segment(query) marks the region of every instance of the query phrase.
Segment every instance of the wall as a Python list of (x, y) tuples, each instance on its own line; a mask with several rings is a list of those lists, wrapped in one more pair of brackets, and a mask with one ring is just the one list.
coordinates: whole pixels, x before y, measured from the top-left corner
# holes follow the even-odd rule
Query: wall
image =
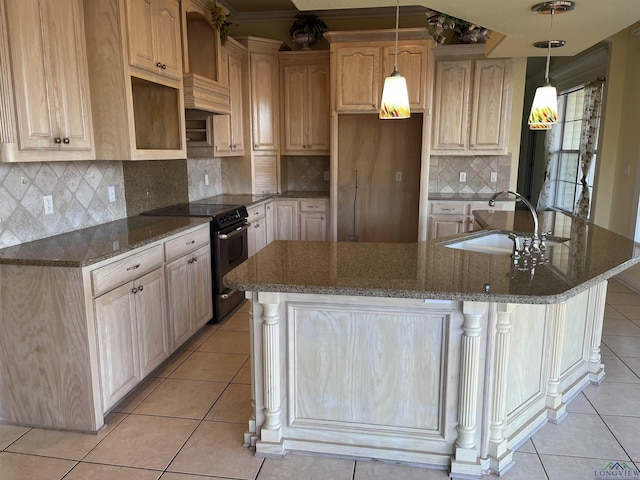
[[(638, 163), (639, 159), (638, 114), (640, 110), (640, 65), (638, 61), (640, 54), (640, 36), (630, 33), (640, 28), (640, 22), (609, 38), (611, 56), (607, 81), (607, 94), (604, 115), (604, 127), (596, 186), (597, 192), (594, 222), (615, 232), (632, 238), (635, 225), (635, 207), (638, 197)], [(640, 265), (621, 274), (622, 280), (640, 292)], [(629, 163), (631, 171), (629, 176), (623, 175), (623, 166)]]
[[(115, 220), (126, 217), (122, 162), (46, 162), (11, 164), (0, 163), (0, 248), (34, 240)], [(44, 215), (43, 195), (52, 195), (54, 204), (54, 214)], [(108, 186), (115, 186), (116, 202), (109, 203)]]

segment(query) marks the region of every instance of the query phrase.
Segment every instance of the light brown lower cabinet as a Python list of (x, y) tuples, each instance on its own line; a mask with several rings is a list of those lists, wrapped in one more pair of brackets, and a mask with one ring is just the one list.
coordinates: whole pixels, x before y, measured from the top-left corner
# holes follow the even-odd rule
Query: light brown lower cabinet
[(196, 331), (212, 318), (213, 312), (211, 290), (211, 256), (209, 244), (166, 265), (167, 287), (167, 303), (171, 332), (172, 350), (176, 349), (192, 336)]
[(165, 285), (162, 267), (98, 297), (94, 301), (101, 372), (101, 386), (103, 406), (105, 411), (112, 407), (164, 360), (170, 355), (169, 347), (164, 296)]
[(156, 368), (182, 343), (212, 316), (212, 296), (209, 237), (209, 225), (205, 223), (138, 248), (84, 267), (0, 264), (0, 423), (96, 433), (104, 424), (104, 415)]

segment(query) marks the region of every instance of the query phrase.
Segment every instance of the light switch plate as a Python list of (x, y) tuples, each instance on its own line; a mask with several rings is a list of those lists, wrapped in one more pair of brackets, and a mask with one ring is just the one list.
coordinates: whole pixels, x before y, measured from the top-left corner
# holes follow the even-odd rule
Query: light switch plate
[(493, 182), (497, 182), (497, 172), (493, 171), (492, 171), (490, 175), (490, 181)]
[(113, 186), (109, 186), (108, 189), (109, 202), (113, 204), (116, 200), (115, 191), (115, 187)]
[(466, 182), (466, 172), (460, 172), (459, 179), (460, 182)]
[(324, 179), (325, 181), (329, 181), (330, 179), (330, 172), (328, 171), (324, 171)]
[(397, 182), (401, 182), (402, 180), (402, 171), (397, 171), (395, 174), (395, 181)]
[(204, 176), (205, 185), (209, 186), (209, 176), (210, 175), (206, 174)]

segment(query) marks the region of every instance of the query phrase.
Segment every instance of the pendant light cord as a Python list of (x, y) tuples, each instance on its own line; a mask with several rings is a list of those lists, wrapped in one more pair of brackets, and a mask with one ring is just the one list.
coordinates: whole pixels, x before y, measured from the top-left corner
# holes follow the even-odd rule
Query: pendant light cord
[(396, 17), (395, 38), (395, 57), (394, 72), (396, 72), (398, 63), (397, 61), (398, 55), (398, 40), (399, 18), (399, 0), (397, 0)]
[(551, 51), (552, 35), (553, 19), (554, 13), (554, 9), (552, 8), (550, 12), (551, 17), (550, 22), (549, 39), (547, 49), (547, 57), (545, 74), (545, 78), (546, 84), (550, 84), (549, 77), (549, 71)]

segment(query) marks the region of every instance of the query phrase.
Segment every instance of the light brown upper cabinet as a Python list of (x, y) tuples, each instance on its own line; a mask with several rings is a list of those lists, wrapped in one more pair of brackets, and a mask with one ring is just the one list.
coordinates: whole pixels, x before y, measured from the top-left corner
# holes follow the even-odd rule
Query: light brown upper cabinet
[[(146, 160), (186, 158), (185, 118), (182, 73), (182, 57), (180, 42), (179, 4), (177, 0), (84, 0), (84, 9), (90, 85), (92, 93), (92, 115), (95, 134), (96, 156), (103, 160)], [(168, 51), (169, 53), (153, 59), (168, 67), (158, 67), (141, 61), (151, 52)], [(152, 38), (160, 32), (165, 36), (163, 41)], [(157, 45), (172, 46), (162, 48)]]
[(279, 57), (281, 69), (281, 153), (287, 155), (329, 155), (330, 142), (330, 93), (329, 52), (280, 52)]
[(128, 44), (130, 65), (161, 75), (165, 75), (175, 79), (181, 79), (182, 72), (180, 9), (175, 0), (126, 0), (126, 13), (128, 32)]
[[(325, 35), (335, 48), (335, 108), (338, 113), (373, 113), (378, 112), (385, 78), (392, 74), (395, 63), (395, 42), (391, 31), (383, 40), (379, 32), (327, 32)], [(416, 111), (425, 111), (429, 81), (428, 74), (430, 37), (421, 29), (403, 29), (400, 33), (398, 49), (398, 70), (407, 81), (411, 110)]]
[(283, 42), (255, 37), (242, 37), (237, 39), (247, 47), (249, 59), (249, 82), (251, 114), (251, 130), (253, 151), (277, 151), (279, 147), (279, 90), (278, 51)]
[(231, 110), (230, 101), (230, 85), (225, 81), (227, 65), (221, 58), (221, 43), (219, 32), (212, 27), (210, 20), (209, 2), (205, 0), (181, 0), (182, 42), (182, 58), (184, 70), (184, 86), (185, 108), (220, 114), (229, 114)]
[(278, 51), (282, 45), (282, 41), (253, 37), (239, 37), (238, 41), (247, 48), (248, 56), (249, 105), (251, 126), (249, 130), (251, 139), (251, 183), (252, 193), (275, 193), (279, 191), (280, 180), (279, 123), (279, 80)]
[(436, 61), (432, 154), (460, 155), (477, 154), (507, 154), (509, 126), (512, 104), (513, 76), (513, 58), (490, 59), (466, 55), (461, 57), (458, 53), (475, 47), (464, 47), (454, 46), (455, 50), (444, 47), (446, 55), (439, 55)]
[(82, 0), (21, 0), (0, 3), (0, 112), (0, 127), (2, 143), (0, 147), (0, 161), (9, 162), (89, 160), (95, 159), (95, 155), (90, 102)]
[(221, 56), (222, 71), (221, 80), (229, 86), (230, 102), (230, 115), (213, 115), (213, 143), (215, 156), (243, 156), (245, 152), (244, 143), (244, 124), (243, 119), (245, 114), (244, 81), (246, 73), (247, 50), (243, 45), (230, 38), (227, 43), (222, 49)]

